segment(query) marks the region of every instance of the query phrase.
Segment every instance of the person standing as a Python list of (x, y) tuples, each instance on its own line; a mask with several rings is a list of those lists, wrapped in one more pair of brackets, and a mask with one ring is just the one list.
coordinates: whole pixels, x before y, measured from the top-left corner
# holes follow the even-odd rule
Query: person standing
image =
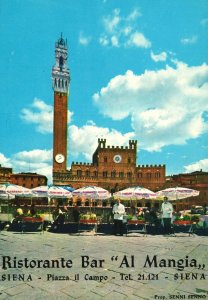
[(116, 235), (118, 234), (123, 235), (123, 217), (125, 213), (125, 209), (124, 205), (120, 203), (120, 199), (117, 199), (116, 203), (114, 204), (113, 209), (114, 223), (114, 234)]
[(173, 207), (171, 203), (169, 202), (167, 197), (164, 197), (164, 203), (163, 201), (161, 209), (162, 215), (163, 224), (164, 230), (164, 234), (171, 234), (171, 221), (173, 213)]

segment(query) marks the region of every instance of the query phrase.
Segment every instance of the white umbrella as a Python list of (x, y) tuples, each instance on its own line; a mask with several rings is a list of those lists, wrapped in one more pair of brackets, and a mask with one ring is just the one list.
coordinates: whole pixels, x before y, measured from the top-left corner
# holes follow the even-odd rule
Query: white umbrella
[(29, 197), (31, 196), (31, 190), (22, 186), (12, 184), (6, 183), (8, 184), (0, 184), (0, 199), (2, 195), (4, 198), (6, 194), (8, 198), (6, 199), (11, 199), (13, 195), (14, 196)]
[(48, 186), (40, 186), (32, 189), (32, 192), (35, 196), (40, 197), (46, 197), (48, 198), (49, 206), (49, 217), (51, 214), (51, 208), (50, 206), (51, 202), (51, 198), (70, 198), (72, 197), (72, 193), (66, 189), (63, 188), (59, 186), (50, 185)]
[[(108, 191), (100, 187), (94, 186), (87, 186), (83, 187), (73, 191), (72, 194), (74, 196), (83, 197), (83, 198), (92, 200), (93, 199), (100, 200), (109, 199), (111, 197), (111, 193)], [(91, 210), (91, 206), (90, 204), (90, 208)]]
[(41, 186), (34, 188), (31, 190), (34, 195), (41, 197), (58, 198), (70, 198), (72, 197), (72, 193), (66, 189), (63, 188), (59, 186), (55, 186), (51, 185), (52, 186)]
[(94, 186), (86, 186), (73, 191), (72, 194), (73, 196), (77, 196), (82, 197), (94, 199), (107, 199), (111, 197), (111, 196), (110, 192), (100, 187)]
[(156, 197), (156, 193), (148, 189), (138, 186), (134, 187), (130, 187), (126, 189), (119, 191), (113, 194), (114, 198), (119, 198), (122, 200), (132, 200), (149, 199), (155, 199)]
[(183, 187), (176, 187), (172, 188), (169, 188), (156, 192), (157, 198), (161, 198), (168, 197), (169, 200), (177, 200), (186, 198), (190, 197), (197, 196), (199, 195), (199, 191)]

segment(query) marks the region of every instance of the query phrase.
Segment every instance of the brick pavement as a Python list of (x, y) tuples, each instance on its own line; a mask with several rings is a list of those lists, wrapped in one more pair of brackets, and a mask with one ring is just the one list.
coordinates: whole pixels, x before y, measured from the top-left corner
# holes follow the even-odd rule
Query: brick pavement
[[(205, 236), (189, 236), (186, 234), (179, 234), (175, 237), (153, 236), (149, 236), (145, 237), (141, 234), (133, 234), (128, 236), (94, 235), (90, 233), (79, 235), (60, 234), (47, 232), (43, 234), (35, 233), (18, 233), (3, 231), (0, 234), (0, 299), (74, 299), (120, 299), (208, 299), (208, 286), (207, 282), (208, 274), (208, 238)], [(11, 268), (7, 270), (2, 270), (2, 256), (9, 256), (21, 259), (26, 258), (36, 260), (40, 259), (44, 260), (59, 259), (62, 257), (66, 260), (71, 259), (73, 264), (71, 268), (62, 268), (58, 269), (38, 268), (29, 269), (23, 268)], [(187, 255), (191, 259), (196, 259), (198, 263), (205, 264), (204, 270), (199, 270), (193, 265), (185, 268), (184, 271), (178, 271), (176, 267), (166, 268), (167, 267), (149, 268), (144, 268), (144, 264), (147, 254), (151, 257), (156, 254), (159, 259), (184, 259)], [(188, 273), (188, 277), (192, 273), (205, 274), (207, 280), (182, 279), (174, 280), (174, 275)], [(81, 266), (81, 256), (89, 256), (93, 267), (101, 259), (105, 260), (101, 268), (89, 267), (85, 268)], [(32, 281), (10, 280), (4, 280), (2, 279), (9, 274), (25, 274), (26, 279), (30, 273)], [(70, 280), (47, 281), (47, 275), (48, 273), (58, 276), (68, 276)], [(87, 280), (83, 278), (87, 275), (97, 277), (93, 279), (100, 279), (100, 276), (106, 276), (102, 282), (95, 280)], [(148, 273), (158, 274), (158, 280), (149, 280)], [(75, 274), (79, 274), (79, 280), (75, 281)], [(121, 273), (126, 275), (126, 281)], [(123, 261), (123, 268), (119, 267)], [(142, 280), (138, 280), (139, 273)]]

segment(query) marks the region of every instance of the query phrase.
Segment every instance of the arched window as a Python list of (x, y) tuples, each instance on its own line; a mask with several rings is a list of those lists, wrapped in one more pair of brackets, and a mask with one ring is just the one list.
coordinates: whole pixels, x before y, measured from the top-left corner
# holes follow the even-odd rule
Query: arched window
[(160, 178), (160, 172), (156, 172), (155, 174), (155, 178)]
[(116, 171), (115, 170), (111, 172), (111, 177), (114, 178), (116, 177)]
[(81, 177), (82, 175), (82, 170), (77, 170), (77, 177)]
[(103, 177), (106, 178), (107, 178), (108, 174), (108, 172), (107, 171), (103, 171)]
[(88, 170), (86, 170), (86, 177), (90, 177), (90, 171)]
[(147, 174), (146, 172), (146, 177), (150, 179), (151, 177), (151, 173), (149, 171)]
[(119, 176), (120, 178), (124, 178), (124, 172), (119, 172)]
[(60, 56), (59, 61), (59, 65), (62, 69), (64, 62), (64, 60), (62, 56)]

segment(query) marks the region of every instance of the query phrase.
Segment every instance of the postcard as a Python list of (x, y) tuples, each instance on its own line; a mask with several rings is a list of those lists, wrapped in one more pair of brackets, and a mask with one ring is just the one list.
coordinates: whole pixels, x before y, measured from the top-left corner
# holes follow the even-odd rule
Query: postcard
[(2, 1), (0, 12), (1, 51), (0, 132), (0, 299), (155, 299), (208, 299), (208, 163), (207, 150), (208, 72), (207, 59), (208, 5), (206, 0), (179, 1), (149, 0), (114, 1), (110, 0), (43, 0), (18, 0)]

